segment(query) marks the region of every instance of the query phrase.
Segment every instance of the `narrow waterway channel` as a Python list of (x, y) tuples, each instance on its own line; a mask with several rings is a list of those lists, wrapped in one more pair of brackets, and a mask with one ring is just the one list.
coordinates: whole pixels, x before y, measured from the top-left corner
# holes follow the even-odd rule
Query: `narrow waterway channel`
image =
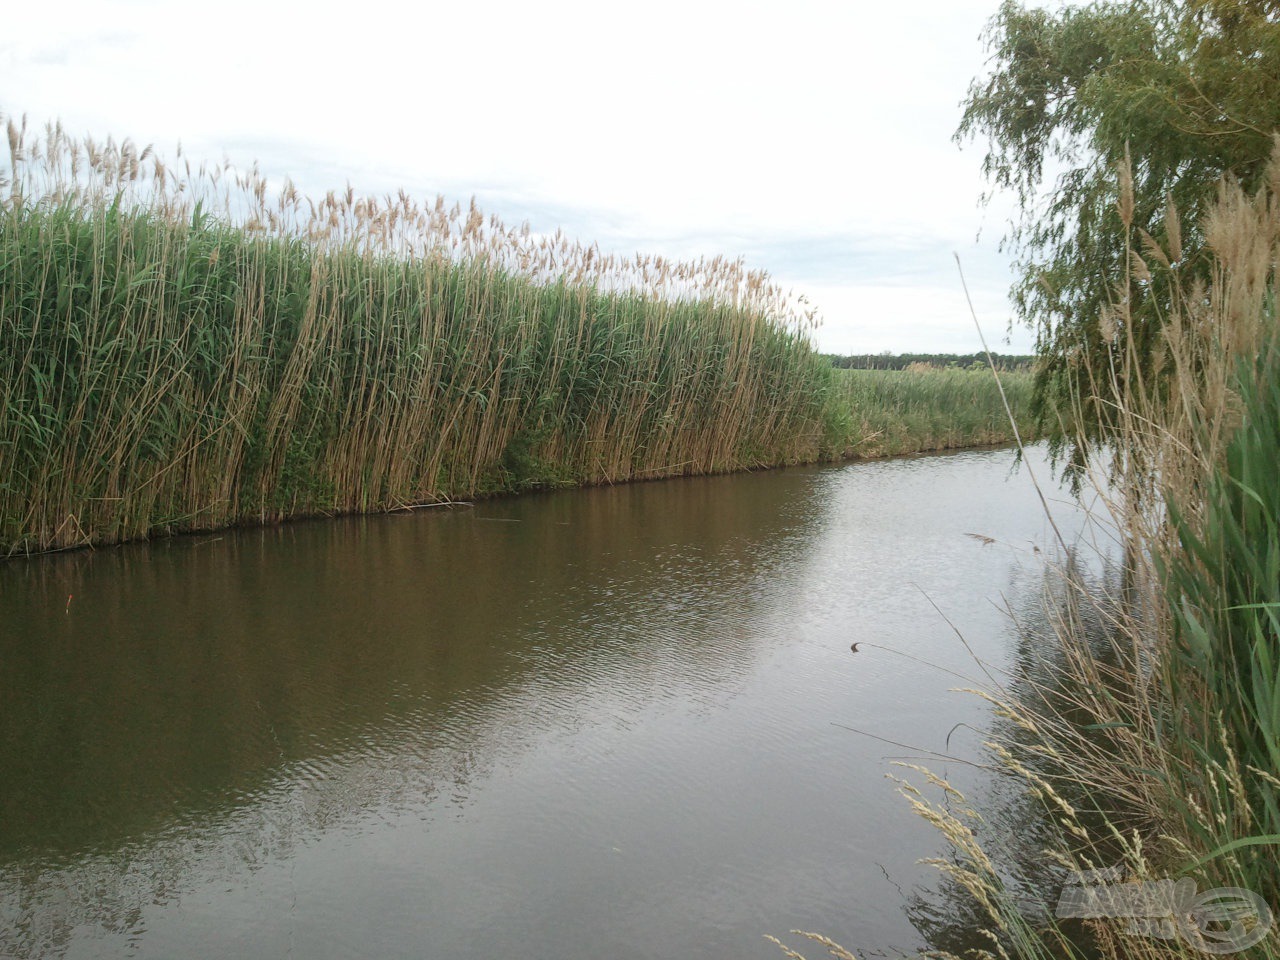
[[(778, 958), (761, 934), (816, 929), (861, 952), (929, 947), (904, 911), (904, 893), (936, 883), (933, 869), (915, 863), (944, 849), (943, 840), (912, 813), (885, 775), (913, 752), (847, 729), (964, 757), (975, 756), (988, 709), (947, 670), (982, 678), (964, 643), (995, 670), (1014, 657), (1015, 629), (1002, 607), (1038, 591), (1051, 532), (1027, 473), (1006, 449), (531, 495), (456, 508), (229, 532), (0, 564), (0, 956), (77, 958)], [(1054, 495), (1058, 523), (1073, 530), (1083, 522), (1063, 495)], [(1038, 477), (1048, 478), (1042, 451), (1031, 451)]]

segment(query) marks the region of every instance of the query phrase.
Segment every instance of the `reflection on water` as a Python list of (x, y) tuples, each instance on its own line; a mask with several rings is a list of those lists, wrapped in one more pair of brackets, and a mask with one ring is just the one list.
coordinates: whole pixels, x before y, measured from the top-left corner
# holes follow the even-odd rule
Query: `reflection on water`
[[(1043, 734), (1061, 721), (1083, 730), (1098, 720), (1083, 707), (1114, 683), (1109, 692), (1121, 700), (1129, 698), (1125, 678), (1136, 674), (1131, 635), (1116, 626), (1142, 614), (1127, 591), (1119, 537), (1101, 539), (1078, 537), (1064, 552), (1050, 551), (1055, 560), (1043, 568), (1039, 591), (1024, 588), (1013, 600), (1011, 612), (1018, 626), (1012, 655), (1002, 681), (1002, 698), (1023, 715), (1046, 719), (1036, 732), (1004, 715), (989, 723), (990, 735), (1072, 807), (1075, 819), (1095, 838), (1117, 837), (1105, 865), (1124, 862), (1124, 836), (1147, 827), (1097, 791), (1084, 789), (1061, 753), (1045, 754)], [(1031, 789), (1026, 779), (1004, 769), (1002, 775), (982, 779), (970, 793), (970, 805), (982, 814), (982, 852), (993, 862), (1007, 896), (1035, 930), (1045, 931), (1069, 875), (1064, 866), (1045, 852), (1073, 848), (1077, 843), (1062, 827), (1057, 811)], [(976, 931), (992, 922), (962, 883), (946, 878), (930, 891), (912, 893), (906, 912), (933, 950), (961, 956), (993, 945)], [(1075, 957), (1101, 957), (1088, 925), (1072, 919), (1059, 919), (1055, 926), (1071, 939)], [(1075, 659), (1061, 639), (1067, 624), (1074, 639), (1088, 648), (1090, 661), (1098, 668), (1093, 685), (1083, 686)], [(1131, 736), (1130, 730), (1104, 727), (1091, 729), (1089, 740), (1110, 756), (1125, 752), (1119, 744), (1106, 745), (1108, 740)], [(951, 850), (944, 857), (962, 871), (972, 867)], [(1003, 946), (1010, 955), (1019, 955), (1018, 944), (1009, 936)], [(1062, 952), (1046, 937), (1047, 952)], [(1107, 851), (1107, 843), (1095, 841), (1094, 850)], [(1069, 757), (1073, 748), (1059, 744)]]
[[(357, 956), (776, 957), (760, 934), (806, 926), (862, 948), (924, 947), (905, 912), (902, 891), (933, 880), (915, 861), (943, 847), (883, 780), (893, 748), (845, 728), (941, 751), (956, 723), (983, 724), (982, 703), (947, 691), (976, 669), (952, 625), (985, 661), (1008, 663), (1017, 649), (1000, 597), (1035, 589), (1048, 530), (1025, 471), (1012, 474), (1007, 450), (567, 492), (383, 517), (304, 523), (0, 565), (0, 955), (88, 957)], [(977, 737), (954, 736), (949, 751), (975, 751)]]

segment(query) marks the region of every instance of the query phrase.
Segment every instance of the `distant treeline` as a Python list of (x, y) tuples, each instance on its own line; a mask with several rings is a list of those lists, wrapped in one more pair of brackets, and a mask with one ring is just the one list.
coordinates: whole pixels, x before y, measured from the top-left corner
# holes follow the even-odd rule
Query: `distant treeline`
[[(824, 354), (834, 367), (845, 369), (902, 370), (914, 364), (923, 364), (936, 367), (967, 368), (975, 366), (986, 369), (989, 365), (986, 353), (958, 354), (891, 354), (886, 352), (879, 354), (847, 355)], [(1035, 358), (1030, 355), (1003, 355), (994, 352), (992, 356), (997, 370), (1030, 371)]]

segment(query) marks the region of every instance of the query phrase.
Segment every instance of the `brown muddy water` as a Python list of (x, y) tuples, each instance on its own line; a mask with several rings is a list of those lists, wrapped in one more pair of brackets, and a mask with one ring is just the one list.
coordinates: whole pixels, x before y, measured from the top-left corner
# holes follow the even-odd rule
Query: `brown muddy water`
[[(934, 869), (915, 862), (945, 850), (942, 839), (912, 813), (886, 776), (916, 753), (846, 729), (963, 757), (976, 757), (989, 710), (946, 670), (982, 677), (953, 626), (994, 671), (1015, 657), (1015, 628), (1003, 608), (1038, 590), (1050, 532), (1026, 471), (1004, 450), (560, 492), (382, 517), (307, 522), (0, 564), (0, 956), (24, 958), (780, 958), (762, 934), (816, 929), (863, 953), (930, 947), (903, 906), (938, 883)], [(929, 765), (980, 788), (981, 771), (929, 757)], [(1059, 523), (1080, 526), (1074, 508), (1057, 493)], [(1030, 462), (1047, 477), (1041, 451)]]

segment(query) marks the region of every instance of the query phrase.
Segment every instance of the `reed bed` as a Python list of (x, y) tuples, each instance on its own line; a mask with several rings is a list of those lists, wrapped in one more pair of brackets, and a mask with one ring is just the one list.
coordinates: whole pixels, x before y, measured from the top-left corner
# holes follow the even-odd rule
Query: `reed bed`
[(386, 510), (537, 485), (609, 482), (740, 469), (819, 459), (838, 446), (840, 422), (830, 405), (832, 374), (813, 352), (808, 335), (816, 320), (758, 272), (721, 257), (683, 264), (656, 257), (608, 257), (595, 248), (506, 226), (472, 207), (418, 204), (405, 194), (371, 199), (346, 190), (314, 200), (254, 169), (166, 162), (129, 142), (73, 140), (56, 124), (37, 134), (9, 119), (9, 165), (0, 175), (0, 556), (304, 515)]
[[(840, 404), (851, 416), (844, 456), (873, 457), (1013, 442), (1014, 434), (991, 369), (973, 370), (915, 364), (904, 370), (837, 370), (837, 388)], [(1032, 374), (1010, 371), (999, 374), (1023, 439), (1034, 438), (1035, 428), (1031, 410)]]
[(758, 272), (723, 256), (684, 263), (650, 256), (619, 257), (566, 238), (507, 226), (474, 206), (419, 203), (406, 194), (362, 198), (349, 188), (313, 199), (257, 170), (164, 159), (129, 142), (76, 140), (55, 123), (37, 132), (8, 119), (8, 167), (0, 167), (0, 557), (303, 516), (392, 510), (541, 486), (607, 483), (999, 442), (1010, 439), (991, 380), (957, 371), (887, 374), (835, 371), (811, 347), (817, 314)]

